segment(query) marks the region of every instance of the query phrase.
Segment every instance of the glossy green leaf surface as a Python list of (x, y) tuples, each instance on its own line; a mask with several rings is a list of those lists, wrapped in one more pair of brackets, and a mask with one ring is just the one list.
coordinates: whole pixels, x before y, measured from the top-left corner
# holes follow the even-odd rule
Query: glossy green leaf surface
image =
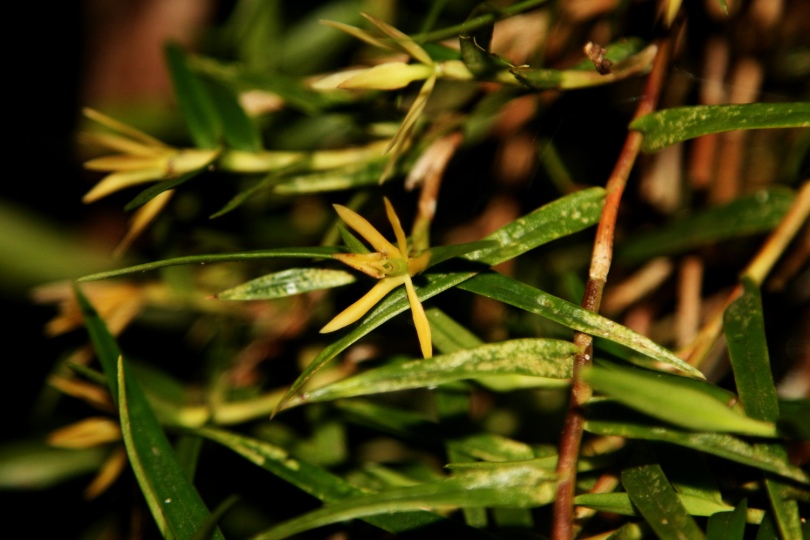
[(642, 149), (646, 152), (655, 152), (670, 145), (707, 134), (738, 130), (777, 128), (803, 128), (810, 127), (810, 103), (798, 102), (794, 103), (757, 103), (730, 105), (702, 105), (670, 108), (646, 115), (631, 123), (630, 129), (641, 131), (644, 135)]
[(577, 347), (570, 342), (548, 339), (520, 339), (484, 345), (426, 359), (392, 363), (305, 393), (290, 401), (289, 406), (312, 402), (417, 388), (433, 387), (451, 382), (484, 376), (519, 375), (549, 378), (570, 378)]
[(644, 448), (631, 466), (624, 469), (621, 474), (621, 481), (630, 499), (659, 538), (663, 540), (698, 540), (705, 537), (703, 532), (688, 512), (670, 484), (652, 452)]
[[(574, 502), (577, 505), (588, 507), (596, 510), (630, 516), (635, 516), (639, 515), (627, 493), (601, 493), (599, 494), (584, 494), (576, 496)], [(676, 494), (679, 500), (689, 515), (698, 516), (710, 516), (718, 512), (726, 512), (732, 510), (730, 506), (690, 495)]]
[(569, 328), (618, 343), (643, 354), (650, 358), (649, 365), (654, 366), (653, 360), (666, 364), (698, 378), (703, 378), (702, 374), (669, 351), (645, 337), (611, 320), (589, 311), (567, 301), (544, 292), (529, 285), (495, 272), (483, 272), (459, 285), (461, 289), (494, 299), (560, 323)]
[(773, 423), (761, 421), (747, 416), (730, 406), (728, 401), (719, 401), (714, 393), (696, 384), (681, 384), (674, 377), (647, 371), (612, 365), (608, 368), (595, 366), (583, 373), (583, 378), (597, 391), (603, 393), (624, 404), (651, 416), (683, 428), (699, 431), (716, 432), (727, 432), (759, 436), (775, 436), (776, 431)]
[(747, 500), (744, 499), (737, 507), (730, 511), (721, 511), (711, 517), (708, 521), (706, 534), (707, 540), (743, 540), (745, 532), (747, 505)]
[[(115, 341), (93, 308), (77, 288), (77, 294), (88, 330), (110, 384), (116, 391), (122, 433), (130, 463), (155, 521), (164, 534), (170, 533), (177, 539), (191, 538), (211, 515), (183, 469), (178, 462), (176, 456), (141, 389), (136, 380), (131, 378)], [(212, 538), (223, 538), (218, 531)], [(109, 372), (110, 366), (115, 366), (115, 371)]]
[(779, 416), (779, 405), (770, 366), (760, 294), (757, 285), (745, 278), (744, 283), (744, 294), (728, 307), (724, 315), (724, 328), (732, 367), (738, 394), (748, 415), (754, 418), (770, 422), (776, 422)]
[(252, 540), (277, 540), (332, 523), (360, 517), (434, 507), (476, 507), (509, 506), (528, 508), (547, 504), (553, 500), (555, 486), (553, 471), (526, 464), (503, 464), (494, 469), (468, 471), (437, 481), (397, 489), (393, 489), (331, 505), (288, 521), (256, 536)]
[(783, 188), (772, 188), (760, 191), (752, 195), (739, 197), (724, 205), (706, 209), (684, 218), (676, 220), (655, 230), (643, 231), (617, 244), (617, 259), (627, 263), (638, 263), (661, 255), (674, 255), (734, 238), (742, 237), (769, 231), (779, 224), (793, 202), (795, 197), (791, 190)]
[[(768, 421), (775, 422), (779, 416), (779, 404), (771, 370), (759, 288), (751, 280), (743, 278), (744, 294), (729, 306), (724, 314), (724, 327), (736, 385), (743, 405), (750, 416)], [(796, 501), (790, 498), (788, 485), (779, 479), (765, 478), (765, 484), (777, 524), (783, 536), (788, 538), (801, 536), (801, 525), (799, 509)], [(781, 443), (761, 443), (757, 445), (763, 451), (772, 453), (776, 458), (787, 459), (787, 452)]]
[(545, 205), (497, 230), (482, 240), (495, 241), (493, 245), (467, 254), (464, 259), (495, 265), (516, 257), (550, 241), (568, 236), (594, 225), (598, 222), (604, 202), (605, 192), (603, 188), (594, 187), (579, 191), (556, 200)]
[(638, 439), (667, 442), (692, 449), (766, 471), (806, 484), (810, 484), (810, 479), (802, 469), (791, 464), (787, 460), (733, 435), (722, 433), (706, 433), (685, 431), (673, 428), (657, 422), (650, 418), (628, 410), (609, 400), (595, 400), (587, 405), (585, 430), (600, 435), (610, 435)]
[(266, 275), (255, 279), (217, 294), (217, 298), (221, 300), (260, 300), (278, 298), (300, 294), (306, 292), (341, 286), (356, 281), (355, 276), (348, 272), (340, 270), (309, 268), (294, 268)]

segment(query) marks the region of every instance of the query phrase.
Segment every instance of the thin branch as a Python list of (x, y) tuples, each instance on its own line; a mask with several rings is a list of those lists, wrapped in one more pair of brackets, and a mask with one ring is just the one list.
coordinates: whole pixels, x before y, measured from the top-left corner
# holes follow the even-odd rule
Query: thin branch
[[(574, 520), (573, 499), (575, 494), (576, 466), (583, 432), (584, 420), (582, 408), (592, 396), (592, 389), (580, 377), (581, 371), (592, 364), (592, 336), (577, 332), (574, 337), (574, 343), (583, 351), (575, 359), (571, 395), (560, 441), (558, 464), (556, 469), (559, 481), (557, 495), (554, 505), (554, 519), (552, 537), (556, 540), (570, 540), (574, 534)], [(589, 274), (582, 306), (590, 311), (598, 312), (612, 259), (614, 235), (619, 206), (624, 189), (639, 152), (643, 136), (640, 132), (630, 131), (606, 185), (607, 193), (604, 208), (598, 225)], [(670, 35), (659, 41), (657, 54), (647, 81), (644, 95), (636, 111), (634, 119), (641, 117), (654, 111), (661, 91), (672, 48), (672, 42), (679, 28), (676, 23)]]

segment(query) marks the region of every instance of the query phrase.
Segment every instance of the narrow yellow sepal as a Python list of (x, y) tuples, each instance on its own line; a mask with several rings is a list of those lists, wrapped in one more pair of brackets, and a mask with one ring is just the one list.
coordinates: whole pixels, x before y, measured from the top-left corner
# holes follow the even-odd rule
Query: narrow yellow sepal
[(374, 247), (375, 250), (388, 257), (392, 256), (396, 256), (399, 252), (398, 248), (385, 239), (367, 220), (352, 210), (342, 205), (335, 204), (334, 207), (339, 216), (345, 223), (359, 234)]
[(430, 326), (426, 315), (409, 275), (405, 281), (405, 285), (421, 350), (424, 358), (432, 358), (432, 343)]
[(335, 317), (320, 330), (320, 333), (329, 333), (340, 329), (358, 320), (364, 315), (386, 295), (392, 290), (402, 284), (408, 276), (404, 275), (391, 277), (382, 279), (373, 287), (366, 294)]

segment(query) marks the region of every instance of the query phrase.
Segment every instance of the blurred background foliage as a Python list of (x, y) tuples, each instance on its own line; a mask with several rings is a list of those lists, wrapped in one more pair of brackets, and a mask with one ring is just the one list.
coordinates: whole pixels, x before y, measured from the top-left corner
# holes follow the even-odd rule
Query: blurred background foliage
[[(55, 309), (30, 300), (34, 287), (126, 265), (189, 254), (239, 251), (316, 244), (333, 217), (330, 203), (351, 200), (345, 192), (269, 198), (261, 193), (232, 213), (208, 219), (257, 177), (239, 178), (216, 171), (180, 189), (171, 205), (120, 259), (112, 256), (127, 231), (129, 215), (121, 210), (138, 191), (121, 192), (86, 206), (80, 200), (100, 177), (81, 166), (95, 151), (79, 143), (78, 131), (88, 128), (80, 109), (90, 106), (176, 146), (192, 145), (177, 108), (163, 50), (168, 40), (223, 63), (236, 62), (280, 88), (306, 77), (373, 60), (376, 52), (350, 36), (317, 23), (324, 18), (362, 27), (361, 11), (369, 12), (411, 35), (463, 22), (478, 2), (465, 0), (396, 2), (392, 0), (275, 1), (87, 0), (81, 3), (21, 7), (38, 26), (32, 38), (44, 44), (39, 55), (11, 53), (19, 65), (20, 106), (28, 118), (15, 127), (11, 156), (15, 165), (0, 191), (0, 291), (7, 314), (4, 326), (10, 370), (3, 379), (4, 452), (29, 453), (33, 464), (52, 463), (33, 490), (0, 491), (3, 511), (15, 521), (33, 507), (38, 517), (20, 524), (30, 537), (106, 538), (154, 536), (154, 526), (129, 471), (104, 494), (87, 502), (81, 496), (105, 452), (95, 449), (43, 459), (41, 441), (55, 429), (97, 412), (84, 403), (58, 396), (45, 383), (52, 369), (87, 341), (82, 331), (47, 339), (43, 332)], [(482, 98), (478, 91), (450, 82), (436, 89), (427, 111), (455, 108), (459, 114), (479, 114), (481, 125), (469, 124), (465, 144), (451, 161), (438, 198), (439, 211), (432, 225), (434, 245), (473, 241), (545, 203), (580, 188), (605, 184), (644, 86), (642, 77), (610, 85), (513, 99), (502, 116), (487, 114), (504, 106), (496, 91)], [(156, 367), (204, 393), (212, 372), (228, 372), (227, 395), (254, 396), (263, 383), (289, 384), (324, 343), (315, 341), (309, 319), (322, 320), (357, 297), (364, 284), (335, 292), (238, 308), (224, 329), (206, 318), (200, 290), (211, 294), (283, 267), (283, 263), (264, 261), (255, 264), (213, 265), (198, 274), (182, 266), (158, 274), (178, 296), (145, 310), (119, 341), (146, 371)], [(684, 1), (688, 25), (669, 71), (661, 109), (689, 102), (810, 101), (810, 8), (802, 0), (730, 2), (727, 16), (714, 0)], [(810, 174), (807, 130), (766, 130), (747, 133), (744, 143), (721, 137), (718, 169), (700, 169), (691, 146), (642, 157), (622, 207), (617, 242), (706, 208), (777, 186), (796, 189)], [(649, 43), (658, 33), (658, 1), (555, 1), (526, 27), (503, 32), (515, 41), (496, 45), (517, 63), (547, 62), (567, 66), (581, 59), (582, 43), (630, 35)], [(435, 448), (411, 448), (359, 422), (344, 425), (333, 408), (315, 404), (285, 412), (284, 422), (255, 424), (254, 431), (315, 464), (348, 474), (356, 462), (389, 460), (415, 467), (408, 474), (429, 476)], [(266, 149), (295, 151), (339, 147), (366, 142), (371, 118), (382, 131), (395, 129), (405, 111), (391, 107), (390, 93), (364, 97), (368, 118), (350, 103), (321, 112), (308, 98), (288, 108), (257, 94), (252, 102)], [(807, 397), (810, 376), (810, 271), (806, 266), (808, 228), (803, 227), (798, 269), (779, 266), (763, 297), (771, 359), (778, 388), (791, 397)], [(213, 444), (201, 457), (198, 489), (218, 502), (237, 490), (243, 498), (228, 517), (229, 532), (237, 537), (319, 506), (315, 500), (269, 474), (256, 484), (254, 467)], [(552, 390), (477, 395), (472, 415), (493, 432), (540, 445), (556, 445), (566, 393)], [(690, 260), (675, 251), (646, 296), (608, 289), (602, 313), (673, 348), (686, 345), (671, 323), (678, 300), (677, 274), (689, 271)], [(578, 303), (590, 253), (591, 233), (579, 233), (502, 269), (559, 296)], [(435, 302), (488, 342), (521, 335), (568, 336), (568, 329), (479, 297), (451, 291)], [(721, 301), (765, 236), (760, 232), (713, 246), (690, 245), (688, 253), (700, 259), (705, 310)], [(417, 352), (412, 326), (399, 322), (352, 351), (331, 376), (355, 370), (354, 363), (393, 351)], [(642, 254), (618, 254), (610, 279), (619, 285), (659, 253), (636, 246)], [(401, 175), (378, 192), (392, 194), (408, 229), (417, 195), (401, 191)], [(721, 387), (731, 385), (721, 351), (709, 373)], [(380, 537), (374, 526), (355, 522), (351, 538)], [(735, 178), (733, 191), (712, 181), (725, 173)], [(216, 365), (222, 357), (239, 357), (239, 370)], [(314, 531), (313, 539), (344, 530), (337, 526)], [(541, 508), (537, 521), (548, 520), (549, 508)], [(396, 406), (406, 399), (395, 394), (387, 399)]]

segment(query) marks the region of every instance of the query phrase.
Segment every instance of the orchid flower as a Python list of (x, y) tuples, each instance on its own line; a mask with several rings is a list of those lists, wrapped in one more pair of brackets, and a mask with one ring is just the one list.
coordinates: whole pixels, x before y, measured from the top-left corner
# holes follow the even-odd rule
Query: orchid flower
[(334, 254), (333, 257), (357, 270), (380, 280), (372, 289), (357, 301), (335, 317), (321, 329), (320, 333), (328, 333), (344, 327), (358, 320), (387, 294), (400, 285), (405, 285), (422, 353), (425, 358), (432, 357), (432, 348), (430, 328), (425, 312), (412, 283), (412, 277), (421, 272), (427, 267), (430, 259), (430, 251), (421, 252), (412, 257), (409, 251), (406, 236), (399, 220), (389, 200), (384, 198), (387, 216), (395, 233), (397, 246), (391, 243), (364, 218), (349, 208), (335, 204), (334, 208), (342, 220), (365, 239), (377, 251), (370, 253), (346, 253)]

